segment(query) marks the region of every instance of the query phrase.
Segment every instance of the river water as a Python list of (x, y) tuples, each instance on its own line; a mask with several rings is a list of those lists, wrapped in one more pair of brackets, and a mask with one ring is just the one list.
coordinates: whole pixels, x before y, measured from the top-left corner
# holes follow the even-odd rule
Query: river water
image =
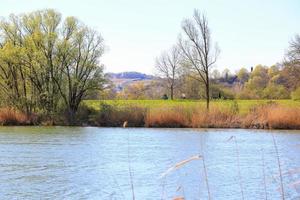
[[(277, 158), (279, 157), (284, 189), (284, 195), (286, 199), (300, 199), (300, 131), (277, 131), (230, 129), (161, 129), (125, 128), (59, 127), (0, 127), (0, 199), (118, 199), (132, 199), (133, 191), (136, 200), (155, 199), (171, 199), (182, 196), (186, 199), (213, 199), (229, 200), (238, 199), (281, 199), (280, 178)], [(205, 159), (197, 159), (184, 163), (173, 170), (168, 170), (177, 163), (200, 154)], [(278, 151), (277, 155), (272, 135)], [(161, 175), (168, 171), (164, 176)]]

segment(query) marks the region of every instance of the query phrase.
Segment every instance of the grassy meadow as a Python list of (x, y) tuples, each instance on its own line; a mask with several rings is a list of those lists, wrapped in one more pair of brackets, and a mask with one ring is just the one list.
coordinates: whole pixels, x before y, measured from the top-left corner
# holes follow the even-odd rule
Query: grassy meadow
[[(191, 108), (200, 107), (205, 108), (206, 104), (206, 100), (84, 100), (84, 104), (93, 109), (98, 110), (101, 108), (100, 104), (104, 103), (112, 106), (119, 107), (127, 107), (136, 106), (145, 108), (149, 109), (156, 108), (168, 107), (177, 106), (181, 106), (187, 108)], [(252, 108), (259, 105), (269, 104), (267, 103), (273, 102), (279, 105), (289, 107), (296, 107), (294, 108), (300, 107), (300, 101), (296, 101), (288, 99), (286, 100), (214, 100), (209, 104), (213, 107), (217, 107), (221, 108), (226, 109), (232, 106), (236, 102), (239, 108), (239, 112), (242, 114), (246, 114)]]

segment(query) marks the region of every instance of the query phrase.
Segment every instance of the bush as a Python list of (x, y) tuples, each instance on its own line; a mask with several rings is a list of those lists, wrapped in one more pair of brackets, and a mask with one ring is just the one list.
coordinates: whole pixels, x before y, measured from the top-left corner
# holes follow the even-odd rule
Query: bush
[(289, 93), (284, 86), (280, 85), (270, 84), (263, 90), (263, 98), (268, 99), (285, 99), (289, 98)]
[(124, 124), (125, 121), (127, 121), (127, 126), (132, 127), (140, 127), (144, 126), (145, 122), (145, 117), (147, 112), (146, 108), (141, 107), (133, 105), (127, 106), (115, 106), (104, 103), (101, 103), (99, 112), (95, 115), (93, 120), (92, 120), (94, 124), (93, 125), (103, 126), (107, 126), (120, 127)]
[(259, 99), (258, 91), (250, 90), (246, 88), (244, 88), (241, 92), (236, 95), (237, 99), (246, 99), (244, 100), (253, 99)]
[(300, 87), (298, 87), (295, 91), (291, 93), (291, 96), (293, 100), (300, 100)]
[(84, 125), (93, 124), (93, 117), (96, 113), (95, 109), (92, 108), (87, 106), (88, 105), (82, 104), (81, 104), (76, 114), (76, 123), (80, 125)]

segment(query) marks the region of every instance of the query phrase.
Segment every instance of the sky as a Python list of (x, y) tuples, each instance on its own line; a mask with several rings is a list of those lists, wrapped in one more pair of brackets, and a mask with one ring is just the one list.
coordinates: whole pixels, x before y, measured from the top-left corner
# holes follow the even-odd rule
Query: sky
[(104, 39), (107, 48), (102, 60), (106, 72), (136, 71), (150, 74), (154, 74), (155, 59), (163, 51), (167, 50), (173, 45), (177, 43), (179, 33), (181, 33), (181, 23), (183, 19), (191, 17), (194, 9), (206, 13), (214, 42), (217, 42), (221, 52), (215, 68), (221, 71), (227, 67), (233, 72), (242, 67), (249, 68), (258, 64), (271, 65), (281, 61), (292, 37), (300, 31), (300, 0), (251, 0), (246, 1), (238, 0), (118, 0), (13, 0), (0, 0), (0, 17), (7, 17), (11, 14), (21, 14), (41, 9), (52, 8), (61, 13), (63, 17), (74, 16), (84, 23), (100, 32)]

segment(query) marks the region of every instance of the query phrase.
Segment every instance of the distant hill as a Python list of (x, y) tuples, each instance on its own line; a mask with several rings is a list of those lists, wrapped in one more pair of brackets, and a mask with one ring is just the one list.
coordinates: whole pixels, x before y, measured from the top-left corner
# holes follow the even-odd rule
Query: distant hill
[(151, 75), (143, 74), (145, 73), (135, 72), (122, 72), (118, 73), (106, 73), (106, 77), (108, 77), (114, 84), (116, 88), (114, 89), (117, 91), (122, 91), (124, 87), (128, 86), (137, 82), (142, 82), (145, 84), (147, 84), (152, 80), (156, 79), (156, 77)]
[(143, 74), (145, 73), (135, 72), (122, 72), (118, 73), (107, 73), (107, 76), (111, 79), (134, 79), (145, 80), (154, 79), (155, 77), (151, 75)]

